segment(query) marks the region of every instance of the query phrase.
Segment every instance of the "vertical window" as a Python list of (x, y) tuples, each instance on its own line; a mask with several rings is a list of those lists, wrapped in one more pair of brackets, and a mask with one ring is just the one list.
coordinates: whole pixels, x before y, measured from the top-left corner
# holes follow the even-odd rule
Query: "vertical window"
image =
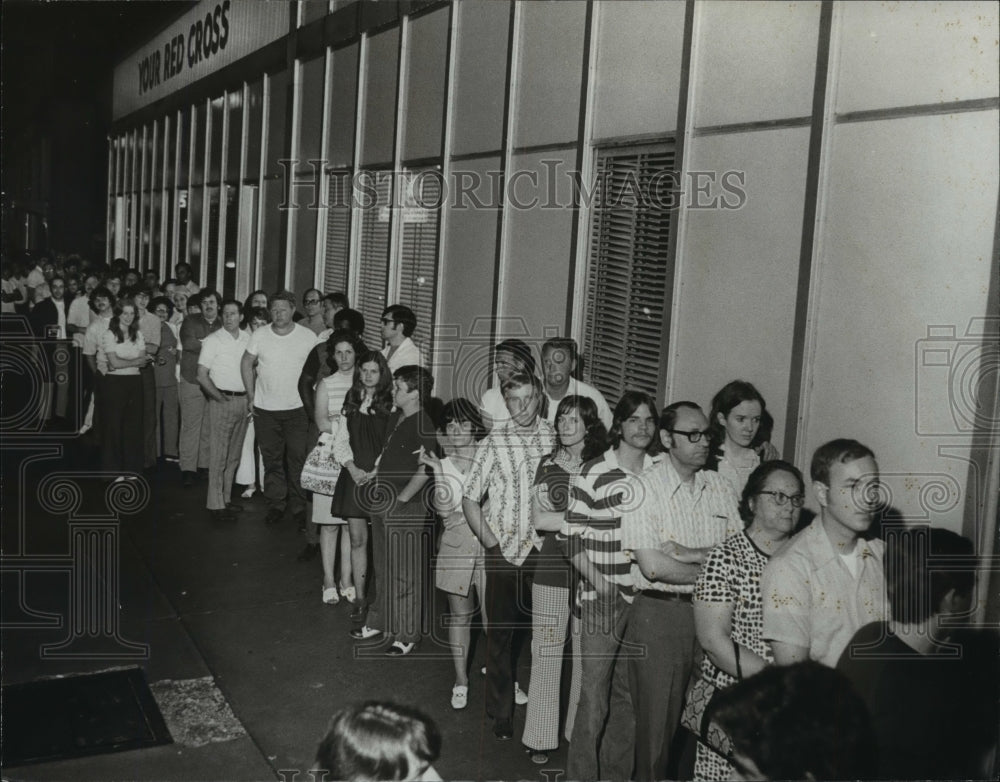
[(328, 184), (323, 284), (324, 293), (347, 292), (352, 196), (352, 178), (350, 169), (329, 171)]
[(410, 307), (416, 315), (417, 325), (412, 338), (422, 349), (426, 357), (430, 358), (430, 344), (433, 328), (438, 260), (440, 205), (442, 192), (440, 172), (436, 169), (408, 170), (401, 180), (400, 214), (402, 225), (402, 234), (397, 265), (397, 292), (394, 302)]
[(392, 177), (392, 171), (362, 171), (359, 180), (359, 190), (355, 195), (361, 208), (361, 218), (357, 273), (358, 278), (355, 308), (361, 312), (366, 322), (365, 342), (372, 347), (381, 346), (380, 317), (386, 305), (387, 272), (389, 259)]
[(671, 143), (625, 149), (598, 150), (595, 169), (596, 181), (590, 231), (590, 244), (585, 305), (583, 356), (590, 381), (610, 400), (618, 399), (627, 388), (659, 393), (660, 361), (665, 315), (668, 304), (668, 247), (672, 224), (674, 149)]

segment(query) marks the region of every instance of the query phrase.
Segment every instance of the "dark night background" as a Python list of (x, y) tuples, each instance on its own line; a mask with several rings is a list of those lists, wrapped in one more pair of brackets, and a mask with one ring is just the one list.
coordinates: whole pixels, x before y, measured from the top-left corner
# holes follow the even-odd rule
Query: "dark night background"
[(106, 211), (107, 137), (111, 124), (112, 73), (115, 63), (195, 3), (154, 0), (119, 2), (5, 0), (0, 7), (2, 26), (2, 165), (4, 256), (22, 258), (26, 243), (30, 249), (75, 252), (103, 261)]

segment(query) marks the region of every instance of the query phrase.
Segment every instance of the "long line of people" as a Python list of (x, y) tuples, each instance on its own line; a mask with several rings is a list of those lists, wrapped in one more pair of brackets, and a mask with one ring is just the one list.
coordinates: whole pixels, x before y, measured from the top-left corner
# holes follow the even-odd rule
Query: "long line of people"
[[(78, 340), (88, 363), (106, 470), (124, 481), (163, 460), (179, 462), (183, 486), (194, 486), (199, 468), (208, 468), (207, 508), (215, 522), (232, 523), (241, 509), (231, 495), (237, 484), (249, 500), (260, 485), (271, 525), (290, 517), (308, 536), (299, 560), (321, 557), (323, 603), (351, 603), (349, 632), (357, 641), (384, 644), (387, 656), (410, 656), (429, 630), (428, 579), (447, 596), (455, 681), (449, 700), (456, 711), (468, 706), (473, 618), (478, 610), (486, 638), (485, 708), (498, 741), (515, 736), (516, 704), (528, 703), (520, 738), (533, 763), (545, 764), (564, 738), (569, 742), (567, 775), (572, 780), (653, 780), (678, 776), (682, 739), (695, 742), (694, 778), (773, 773), (731, 716), (750, 707), (724, 692), (753, 693), (741, 683), (773, 668), (812, 661), (863, 683), (880, 763), (850, 765), (851, 776), (913, 774), (912, 755), (952, 758), (933, 766), (936, 776), (996, 771), (997, 681), (986, 654), (968, 654), (938, 668), (931, 699), (959, 691), (963, 703), (949, 711), (951, 746), (932, 753), (934, 731), (894, 731), (885, 686), (895, 693), (928, 691), (911, 657), (942, 655), (953, 634), (945, 617), (967, 611), (971, 580), (952, 581), (925, 600), (931, 610), (914, 613), (905, 597), (922, 587), (898, 574), (921, 567), (914, 546), (889, 538), (890, 555), (906, 565), (886, 569), (877, 463), (873, 451), (855, 439), (837, 438), (816, 449), (809, 468), (819, 513), (804, 513), (806, 479), (770, 442), (772, 419), (761, 394), (747, 381), (728, 382), (712, 399), (707, 416), (695, 401), (675, 401), (662, 409), (642, 390), (629, 390), (612, 405), (578, 377), (580, 358), (571, 338), (549, 338), (536, 353), (522, 339), (503, 339), (490, 352), (495, 381), (474, 400), (433, 398), (433, 378), (413, 337), (417, 318), (405, 305), (388, 306), (380, 319), (381, 350), (364, 345), (365, 321), (341, 293), (305, 292), (299, 321), (293, 294), (256, 291), (242, 303), (196, 287), (183, 263), (161, 290), (155, 276), (119, 268), (85, 277), (86, 325), (76, 302), (63, 305), (63, 278), (40, 267), (29, 296), (40, 333), (53, 324)], [(531, 677), (526, 695), (516, 682), (518, 655), (524, 633), (531, 633)], [(947, 554), (963, 548), (934, 530), (930, 540)], [(863, 664), (865, 649), (884, 648), (878, 668)], [(567, 697), (562, 692), (564, 658), (571, 667)], [(4, 306), (15, 297), (4, 268)]]

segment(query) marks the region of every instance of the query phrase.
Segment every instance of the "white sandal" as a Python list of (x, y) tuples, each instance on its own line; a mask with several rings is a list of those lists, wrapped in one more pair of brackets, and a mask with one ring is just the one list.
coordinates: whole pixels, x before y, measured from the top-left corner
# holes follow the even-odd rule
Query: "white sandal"
[(460, 710), (466, 708), (468, 695), (468, 686), (455, 684), (452, 690), (451, 707), (456, 710)]
[(325, 586), (322, 590), (322, 599), (324, 604), (333, 605), (339, 603), (340, 598), (336, 587), (325, 588)]

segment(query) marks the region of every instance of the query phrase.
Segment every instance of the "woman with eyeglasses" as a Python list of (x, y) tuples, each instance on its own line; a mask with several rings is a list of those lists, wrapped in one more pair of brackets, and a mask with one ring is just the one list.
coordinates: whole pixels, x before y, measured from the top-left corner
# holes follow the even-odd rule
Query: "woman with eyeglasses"
[[(732, 536), (711, 551), (700, 571), (694, 593), (694, 614), (697, 638), (704, 651), (700, 676), (720, 691), (774, 663), (768, 644), (762, 639), (763, 603), (760, 587), (761, 574), (770, 557), (782, 546), (795, 530), (804, 500), (804, 482), (801, 472), (788, 462), (777, 460), (763, 463), (751, 473), (744, 488), (739, 508), (740, 514), (747, 526), (743, 532)], [(696, 780), (725, 780), (731, 778), (732, 768), (725, 758), (699, 739), (694, 774)]]
[(762, 396), (750, 382), (734, 380), (724, 386), (713, 398), (709, 417), (712, 449), (706, 468), (715, 470), (730, 481), (738, 494), (742, 491), (750, 474), (763, 462), (778, 459), (780, 455), (770, 442), (761, 439), (761, 426), (764, 421), (773, 422), (766, 410), (766, 404)]

